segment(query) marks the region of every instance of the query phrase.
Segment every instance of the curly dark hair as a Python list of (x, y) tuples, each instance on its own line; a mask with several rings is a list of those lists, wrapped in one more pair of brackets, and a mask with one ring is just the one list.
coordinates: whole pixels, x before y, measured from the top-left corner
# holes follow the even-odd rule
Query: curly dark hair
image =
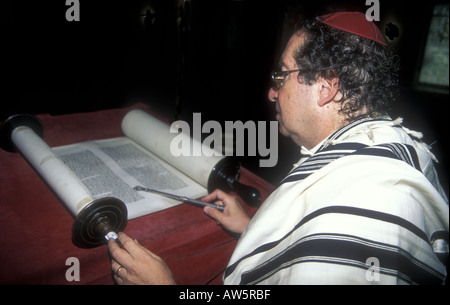
[[(303, 70), (299, 75), (298, 80), (310, 85), (320, 77), (327, 79), (339, 77), (339, 89), (343, 96), (341, 100), (341, 113), (345, 114), (348, 121), (353, 121), (362, 116), (371, 115), (375, 113), (386, 114), (390, 108), (389, 104), (395, 100), (398, 90), (398, 75), (399, 59), (390, 48), (369, 39), (340, 30), (322, 23), (315, 18), (302, 24), (299, 28), (300, 32), (306, 35), (305, 41), (294, 54), (298, 67)], [(362, 110), (367, 106), (367, 111)]]

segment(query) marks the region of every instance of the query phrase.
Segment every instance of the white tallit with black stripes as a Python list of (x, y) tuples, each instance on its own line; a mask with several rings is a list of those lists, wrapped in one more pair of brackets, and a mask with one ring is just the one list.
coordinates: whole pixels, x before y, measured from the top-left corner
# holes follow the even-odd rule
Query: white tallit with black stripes
[(448, 231), (449, 217), (448, 200), (439, 184), (432, 160), (434, 157), (426, 146), (418, 140), (420, 135), (401, 126), (401, 119), (394, 121), (387, 119), (361, 119), (337, 131), (312, 150), (308, 152), (310, 156), (303, 158), (264, 203), (255, 215), (241, 237), (225, 272), (224, 284), (441, 284), (446, 276), (446, 268), (438, 257), (448, 255)]

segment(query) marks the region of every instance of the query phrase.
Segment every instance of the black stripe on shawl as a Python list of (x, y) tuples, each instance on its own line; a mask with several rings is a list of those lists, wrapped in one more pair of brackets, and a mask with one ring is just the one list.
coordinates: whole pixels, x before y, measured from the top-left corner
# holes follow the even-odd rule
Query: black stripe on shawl
[(360, 238), (356, 236), (335, 234), (316, 234), (303, 238), (268, 261), (253, 269), (241, 275), (241, 284), (256, 284), (270, 277), (279, 271), (300, 263), (315, 262), (344, 265), (364, 269), (368, 271), (371, 266), (366, 264), (367, 259), (371, 257), (376, 257), (379, 261), (380, 265), (378, 271), (382, 274), (392, 275), (402, 279), (411, 284), (441, 284), (445, 276), (429, 267), (416, 259), (402, 249), (397, 247)]
[(307, 215), (289, 232), (279, 240), (265, 244), (260, 246), (250, 253), (244, 256), (230, 266), (226, 268), (224, 278), (228, 276), (233, 272), (240, 262), (252, 256), (269, 250), (277, 246), (282, 241), (305, 223), (323, 214), (335, 213), (355, 215), (387, 222), (400, 226), (410, 231), (426, 242), (429, 243), (427, 235), (419, 228), (412, 223), (398, 216), (377, 211), (346, 206), (328, 206), (315, 211)]

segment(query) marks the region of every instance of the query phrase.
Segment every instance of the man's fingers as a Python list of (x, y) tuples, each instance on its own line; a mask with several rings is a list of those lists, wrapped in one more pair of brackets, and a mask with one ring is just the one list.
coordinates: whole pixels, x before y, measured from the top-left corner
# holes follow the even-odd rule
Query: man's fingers
[(141, 247), (135, 240), (131, 238), (127, 235), (124, 233), (122, 232), (118, 234), (118, 239), (120, 243), (121, 243), (125, 251), (129, 253), (134, 258), (137, 252), (137, 251), (141, 250)]
[(204, 212), (209, 216), (219, 222), (222, 223), (223, 219), (225, 216), (223, 213), (215, 208), (206, 206), (205, 208), (204, 206)]
[[(111, 270), (117, 283), (122, 284), (176, 284), (170, 271), (170, 270), (162, 259), (141, 245), (135, 240), (130, 238), (124, 233), (119, 233), (118, 240), (109, 239), (108, 246), (111, 256)], [(122, 244), (123, 248), (119, 246), (118, 242)]]
[(129, 263), (133, 259), (138, 255), (138, 251), (142, 251), (141, 246), (132, 239), (122, 232), (118, 234), (118, 240), (110, 239), (108, 242), (108, 247), (112, 257), (116, 262), (126, 268), (131, 267), (126, 265), (128, 261)]

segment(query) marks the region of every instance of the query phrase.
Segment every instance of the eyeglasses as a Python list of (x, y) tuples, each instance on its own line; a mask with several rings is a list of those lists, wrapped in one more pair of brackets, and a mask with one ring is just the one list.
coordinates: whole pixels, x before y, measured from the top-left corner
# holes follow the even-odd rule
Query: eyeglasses
[(291, 73), (300, 71), (300, 69), (295, 69), (297, 70), (280, 71), (272, 72), (271, 75), (272, 80), (273, 84), (273, 89), (275, 90), (279, 90), (284, 84), (286, 80), (286, 77)]

